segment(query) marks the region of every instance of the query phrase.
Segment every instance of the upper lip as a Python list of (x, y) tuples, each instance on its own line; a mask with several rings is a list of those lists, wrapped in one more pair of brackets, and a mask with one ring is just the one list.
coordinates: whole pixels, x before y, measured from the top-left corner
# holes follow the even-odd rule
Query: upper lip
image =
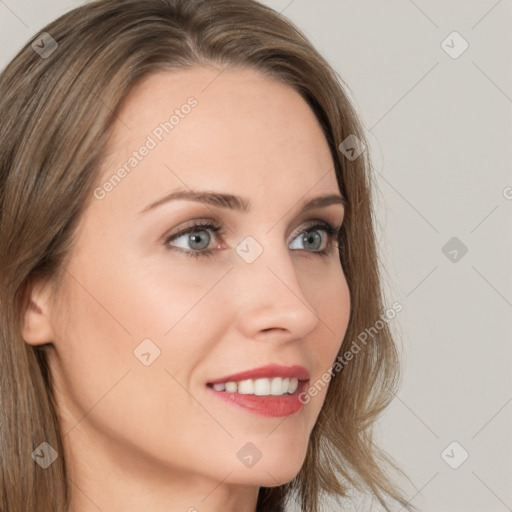
[(304, 367), (299, 365), (285, 366), (277, 364), (270, 364), (268, 365), (259, 367), (220, 378), (210, 381), (209, 384), (223, 383), (233, 381), (239, 381), (251, 379), (264, 378), (281, 377), (296, 378), (299, 380), (310, 380), (310, 372)]

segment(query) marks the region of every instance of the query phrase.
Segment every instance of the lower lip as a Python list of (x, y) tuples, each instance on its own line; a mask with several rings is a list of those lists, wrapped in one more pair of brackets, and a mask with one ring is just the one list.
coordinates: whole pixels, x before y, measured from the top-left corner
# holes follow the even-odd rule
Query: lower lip
[(219, 398), (232, 405), (238, 407), (255, 414), (271, 417), (280, 417), (287, 416), (298, 413), (302, 408), (304, 404), (299, 399), (299, 394), (307, 388), (308, 381), (299, 381), (299, 385), (293, 394), (287, 394), (280, 396), (275, 396), (271, 395), (263, 396), (236, 393), (221, 391), (217, 391), (207, 385), (207, 389)]

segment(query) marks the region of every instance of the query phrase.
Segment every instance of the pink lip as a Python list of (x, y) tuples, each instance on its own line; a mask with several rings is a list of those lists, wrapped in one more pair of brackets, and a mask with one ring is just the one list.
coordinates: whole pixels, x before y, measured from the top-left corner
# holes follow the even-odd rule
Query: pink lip
[(300, 398), (302, 394), (306, 392), (308, 384), (307, 380), (300, 381), (297, 390), (292, 394), (287, 394), (280, 396), (274, 396), (270, 395), (264, 396), (260, 396), (247, 394), (231, 393), (223, 391), (215, 391), (212, 387), (207, 386), (208, 392), (230, 405), (250, 413), (262, 416), (273, 417), (281, 417), (293, 415), (299, 413), (305, 405)]
[(300, 381), (305, 381), (310, 379), (309, 371), (305, 367), (298, 365), (289, 366), (289, 367), (276, 364), (272, 364), (260, 367), (227, 376), (210, 381), (208, 384), (212, 384), (223, 383), (233, 381), (239, 381), (251, 379), (281, 377), (296, 378)]

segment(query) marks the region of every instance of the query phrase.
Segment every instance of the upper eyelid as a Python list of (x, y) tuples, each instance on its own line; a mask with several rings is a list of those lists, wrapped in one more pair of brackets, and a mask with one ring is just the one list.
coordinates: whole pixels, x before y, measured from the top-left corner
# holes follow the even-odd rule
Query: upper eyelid
[[(168, 233), (163, 237), (167, 240), (176, 238), (195, 230), (212, 230), (214, 226), (216, 228), (214, 232), (225, 234), (225, 225), (222, 223), (212, 219), (200, 219), (192, 221), (193, 223), (180, 229), (175, 233)], [(297, 236), (304, 231), (305, 231), (314, 227), (318, 224), (324, 224), (328, 228), (332, 228), (336, 230), (337, 228), (342, 226), (343, 220), (339, 226), (337, 223), (333, 223), (326, 219), (314, 218), (313, 219), (307, 220), (302, 223), (302, 229), (294, 231), (296, 237)], [(202, 227), (205, 225), (211, 225), (212, 226)]]

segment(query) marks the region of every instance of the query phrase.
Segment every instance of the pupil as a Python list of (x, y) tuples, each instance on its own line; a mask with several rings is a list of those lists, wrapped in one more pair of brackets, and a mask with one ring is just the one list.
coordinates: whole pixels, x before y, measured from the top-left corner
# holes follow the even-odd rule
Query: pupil
[(312, 243), (316, 240), (318, 243), (319, 241), (318, 247), (308, 247), (314, 249), (318, 249), (321, 245), (321, 238), (318, 234), (317, 232), (312, 232), (306, 235), (305, 234), (304, 241), (306, 248), (308, 244)]
[(200, 240), (201, 236), (197, 233), (207, 233), (207, 231), (203, 230), (202, 230), (189, 236), (191, 247), (195, 248), (196, 249), (203, 249), (208, 246), (209, 241), (208, 236), (206, 239), (206, 243), (205, 243), (201, 246)]

